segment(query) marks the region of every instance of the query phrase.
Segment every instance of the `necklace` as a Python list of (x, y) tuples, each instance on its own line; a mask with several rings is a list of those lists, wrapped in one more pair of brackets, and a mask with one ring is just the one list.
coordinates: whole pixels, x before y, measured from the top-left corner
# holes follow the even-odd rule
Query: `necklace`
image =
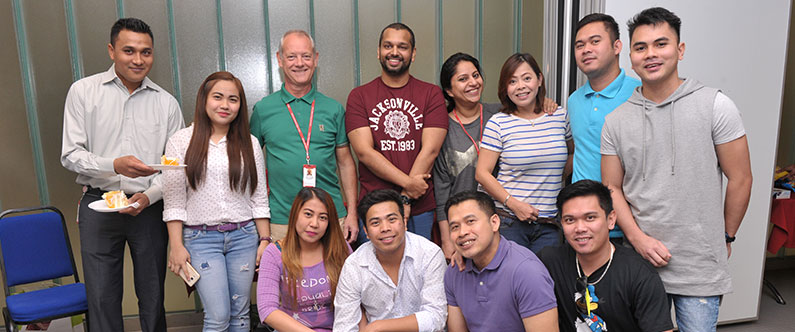
[[(587, 283), (590, 285), (595, 285), (601, 281), (606, 274), (612, 262), (613, 256), (615, 250), (612, 244), (610, 244), (611, 248), (610, 258), (609, 259), (606, 267), (599, 279), (592, 283)], [(582, 277), (582, 274), (580, 269), (579, 262), (579, 261), (575, 254), (575, 261), (578, 274), (578, 277)]]
[(536, 122), (540, 120), (541, 119), (546, 116), (546, 114), (542, 114), (542, 115), (536, 118), (532, 119), (528, 119), (528, 120), (531, 124), (531, 126), (535, 126)]

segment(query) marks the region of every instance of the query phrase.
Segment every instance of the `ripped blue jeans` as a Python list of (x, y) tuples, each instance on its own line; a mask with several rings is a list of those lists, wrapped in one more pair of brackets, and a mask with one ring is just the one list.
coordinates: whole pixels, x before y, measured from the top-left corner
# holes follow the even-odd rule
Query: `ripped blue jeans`
[(202, 302), (205, 311), (203, 331), (250, 331), (250, 319), (249, 312), (252, 281), (255, 270), (256, 253), (258, 245), (258, 238), (255, 222), (250, 223), (239, 229), (226, 232), (199, 230), (183, 228), (183, 242), (191, 257), (191, 264), (201, 276), (195, 285)]
[(668, 294), (669, 304), (673, 303), (676, 319), (677, 326), (680, 332), (715, 332), (719, 313), (719, 308), (722, 300), (722, 296), (708, 296), (704, 297), (694, 296), (688, 296), (672, 294)]

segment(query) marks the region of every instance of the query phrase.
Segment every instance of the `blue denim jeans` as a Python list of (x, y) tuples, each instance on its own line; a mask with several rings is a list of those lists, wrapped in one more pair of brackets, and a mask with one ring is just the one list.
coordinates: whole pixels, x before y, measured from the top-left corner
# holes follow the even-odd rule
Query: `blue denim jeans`
[(183, 238), (184, 244), (191, 256), (191, 264), (201, 276), (195, 285), (204, 307), (205, 314), (203, 331), (250, 331), (250, 318), (249, 313), (251, 286), (255, 269), (256, 252), (258, 245), (258, 237), (255, 222), (251, 222), (247, 225), (237, 230), (225, 232), (189, 229), (183, 228)]
[(559, 228), (555, 224), (550, 224), (520, 221), (513, 217), (509, 217), (504, 215), (500, 215), (501, 224), (499, 233), (507, 239), (525, 247), (537, 254), (545, 247), (550, 246), (557, 246), (560, 242)]
[(673, 302), (677, 326), (680, 332), (715, 332), (716, 330), (720, 304), (723, 296), (713, 296), (703, 297), (668, 294), (669, 303)]
[(429, 211), (424, 213), (410, 217), (408, 222), (407, 229), (411, 232), (424, 237), (429, 240), (431, 240), (431, 236), (432, 230), (434, 223), (434, 211)]
[[(429, 240), (431, 240), (431, 234), (434, 223), (434, 211), (431, 211), (410, 217), (407, 224), (408, 231), (424, 237)], [(359, 222), (360, 230), (357, 237), (357, 242), (361, 244), (369, 241), (365, 233), (365, 226), (362, 219), (360, 217)]]

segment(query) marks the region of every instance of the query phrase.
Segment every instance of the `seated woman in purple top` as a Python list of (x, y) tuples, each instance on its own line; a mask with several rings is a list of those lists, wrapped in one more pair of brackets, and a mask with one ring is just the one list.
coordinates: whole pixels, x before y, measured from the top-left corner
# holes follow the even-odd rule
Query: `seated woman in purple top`
[(331, 331), (333, 326), (333, 300), (342, 265), (351, 251), (342, 234), (334, 204), (329, 194), (319, 188), (305, 187), (299, 191), (291, 207), (287, 234), (285, 238), (267, 247), (261, 258), (257, 290), (257, 303), (259, 315), (265, 323), (279, 331)]

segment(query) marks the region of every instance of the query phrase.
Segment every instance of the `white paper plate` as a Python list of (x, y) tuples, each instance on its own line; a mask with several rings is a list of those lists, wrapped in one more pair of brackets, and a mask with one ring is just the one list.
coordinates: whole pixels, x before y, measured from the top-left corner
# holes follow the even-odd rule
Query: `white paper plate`
[(136, 202), (130, 205), (122, 207), (113, 208), (109, 208), (106, 203), (104, 199), (100, 199), (89, 204), (88, 207), (98, 212), (117, 212), (124, 209), (128, 207), (132, 207), (136, 208), (140, 205)]
[(177, 170), (185, 168), (187, 165), (182, 164), (178, 165), (172, 165), (152, 164), (151, 164), (146, 165), (156, 170), (164, 171), (165, 170)]

